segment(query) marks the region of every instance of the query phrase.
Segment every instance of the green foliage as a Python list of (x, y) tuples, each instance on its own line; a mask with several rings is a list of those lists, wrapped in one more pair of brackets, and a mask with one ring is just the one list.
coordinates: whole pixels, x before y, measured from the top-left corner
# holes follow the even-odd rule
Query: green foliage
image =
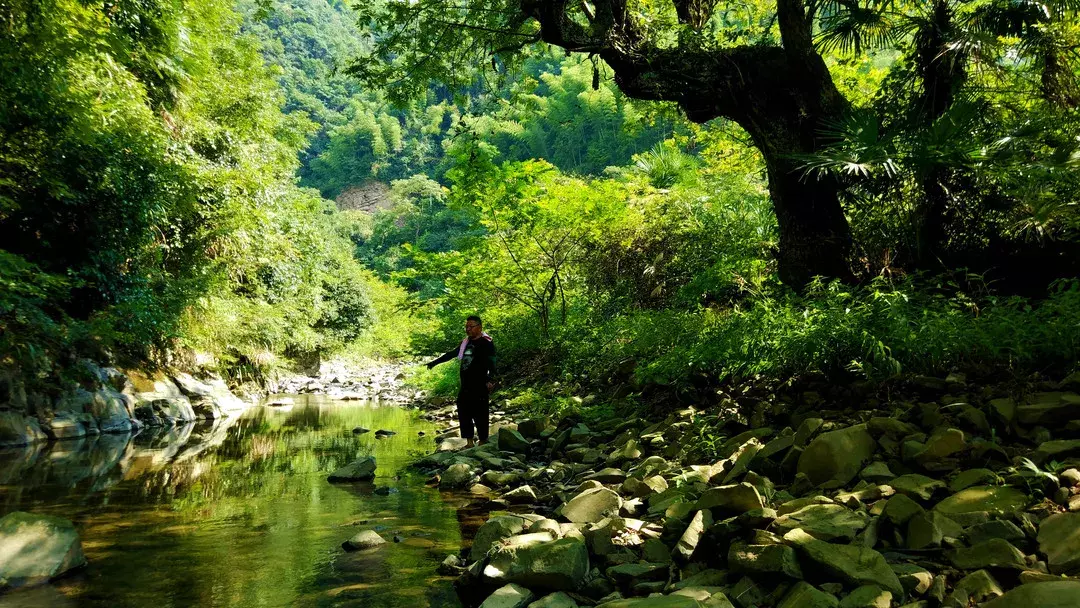
[(0, 81), (0, 269), (5, 287), (0, 309), (3, 320), (0, 363), (34, 374), (60, 371), (74, 356), (115, 356), (135, 362), (180, 346), (202, 350), (225, 363), (273, 358), (288, 350), (332, 350), (359, 336), (373, 316), (367, 290), (369, 280), (352, 256), (352, 242), (339, 230), (337, 213), (311, 192), (295, 187), (296, 155), (314, 126), (305, 117), (282, 113), (282, 98), (254, 39), (240, 34), (240, 17), (225, 0), (184, 4), (170, 1), (123, 2), (109, 8), (68, 0), (8, 3), (0, 8), (0, 59), (6, 75)]

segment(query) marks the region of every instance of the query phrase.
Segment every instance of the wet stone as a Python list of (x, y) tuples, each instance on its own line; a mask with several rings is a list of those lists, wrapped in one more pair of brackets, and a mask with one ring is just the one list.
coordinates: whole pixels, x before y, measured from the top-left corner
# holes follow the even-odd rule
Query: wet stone
[(991, 539), (969, 547), (955, 549), (947, 553), (948, 560), (957, 568), (965, 570), (974, 570), (984, 568), (1010, 568), (1020, 570), (1027, 568), (1023, 553), (1007, 541), (1000, 539)]
[(343, 543), (343, 548), (349, 551), (361, 550), (375, 548), (387, 543), (379, 534), (372, 530), (365, 530), (358, 533), (348, 540)]
[(1047, 556), (1047, 563), (1053, 573), (1071, 573), (1080, 570), (1080, 513), (1071, 512), (1052, 515), (1040, 524), (1037, 538), (1040, 552)]

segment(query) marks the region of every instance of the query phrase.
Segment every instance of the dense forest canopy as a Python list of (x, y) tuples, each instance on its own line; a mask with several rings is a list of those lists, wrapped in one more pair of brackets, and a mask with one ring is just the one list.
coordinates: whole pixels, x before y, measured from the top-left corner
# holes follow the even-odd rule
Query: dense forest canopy
[[(1, 6), (0, 163), (0, 363), (48, 384), (81, 357), (131, 362), (205, 361), (238, 380), (258, 379), (280, 367), (333, 355), (399, 357), (439, 350), (459, 335), (462, 316), (482, 311), (508, 369), (573, 385), (656, 386), (699, 391), (720, 379), (819, 373), (879, 378), (972, 365), (1021, 369), (1066, 369), (1080, 353), (1078, 267), (1077, 15), (1075, 3), (1016, 0), (855, 1), (753, 0), (748, 2), (432, 0), (375, 2), (353, 7), (330, 0), (153, 0), (105, 3), (12, 1)], [(421, 377), (449, 391), (449, 374)]]
[[(778, 0), (732, 3), (694, 0), (566, 2), (562, 0), (458, 2), (425, 0), (369, 4), (361, 12), (381, 25), (370, 54), (352, 66), (364, 82), (384, 84), (399, 99), (413, 99), (428, 78), (456, 84), (473, 77), (474, 65), (512, 68), (540, 42), (604, 61), (621, 91), (635, 98), (674, 101), (697, 123), (721, 117), (739, 124), (765, 159), (772, 203), (778, 220), (780, 274), (789, 285), (803, 285), (814, 275), (851, 279), (854, 257), (875, 274), (886, 264), (938, 269), (984, 260), (982, 271), (1015, 254), (1072, 268), (1072, 258), (1054, 247), (1042, 257), (1032, 256), (1031, 232), (1060, 234), (1075, 229), (1073, 208), (1046, 200), (1074, 196), (1076, 81), (1077, 4), (1069, 0), (936, 0), (931, 2)], [(885, 59), (890, 69), (870, 101), (860, 104), (836, 84), (837, 66), (854, 63), (870, 66)], [(898, 205), (905, 225), (885, 240), (871, 232), (854, 241), (848, 215), (863, 213), (864, 206)]]

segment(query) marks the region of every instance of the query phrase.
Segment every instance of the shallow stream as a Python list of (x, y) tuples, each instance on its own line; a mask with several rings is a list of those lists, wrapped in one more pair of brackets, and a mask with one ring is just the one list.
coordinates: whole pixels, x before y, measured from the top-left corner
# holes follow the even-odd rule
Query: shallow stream
[[(194, 606), (267, 607), (290, 606), (427, 607), (460, 606), (448, 579), (435, 574), (436, 565), (448, 554), (457, 552), (471, 523), (457, 507), (465, 501), (424, 486), (424, 478), (406, 474), (405, 465), (432, 448), (433, 425), (402, 408), (304, 395), (285, 408), (255, 407), (233, 420), (161, 430), (148, 429), (133, 437), (106, 435), (0, 452), (0, 514), (21, 510), (56, 515), (74, 521), (90, 565), (80, 572), (40, 588), (0, 595), (0, 608), (19, 606), (168, 608)], [(377, 458), (378, 468), (374, 483), (329, 484), (325, 476), (336, 468), (369, 453)], [(378, 549), (354, 553), (342, 551), (341, 543), (366, 527), (377, 531), (390, 542)], [(375, 438), (376, 429), (396, 431), (396, 436)], [(371, 428), (370, 434), (354, 435), (353, 427)]]

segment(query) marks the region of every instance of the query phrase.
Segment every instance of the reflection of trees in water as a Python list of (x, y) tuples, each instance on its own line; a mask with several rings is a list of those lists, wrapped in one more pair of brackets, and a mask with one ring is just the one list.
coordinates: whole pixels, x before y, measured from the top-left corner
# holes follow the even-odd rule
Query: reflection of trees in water
[[(431, 425), (404, 409), (348, 406), (299, 399), (291, 412), (258, 407), (225, 424), (206, 424), (168, 429), (149, 429), (135, 437), (113, 435), (30, 447), (0, 454), (0, 501), (5, 511), (41, 504), (54, 514), (75, 520), (93, 553), (94, 574), (69, 582), (81, 605), (103, 606), (96, 598), (109, 597), (109, 606), (151, 606), (150, 598), (168, 597), (177, 605), (365, 605), (421, 607), (455, 605), (449, 583), (434, 576), (436, 564), (460, 546), (461, 535), (454, 508), (417, 478), (399, 483), (396, 478), (416, 454), (431, 452)], [(379, 476), (373, 484), (328, 484), (326, 473), (362, 454), (376, 455)], [(341, 553), (339, 544), (363, 527), (375, 528), (388, 540), (400, 533), (407, 542), (391, 543), (364, 559)], [(350, 432), (356, 426), (396, 430), (397, 435), (383, 440)], [(391, 485), (390, 495), (375, 494), (376, 487)]]

